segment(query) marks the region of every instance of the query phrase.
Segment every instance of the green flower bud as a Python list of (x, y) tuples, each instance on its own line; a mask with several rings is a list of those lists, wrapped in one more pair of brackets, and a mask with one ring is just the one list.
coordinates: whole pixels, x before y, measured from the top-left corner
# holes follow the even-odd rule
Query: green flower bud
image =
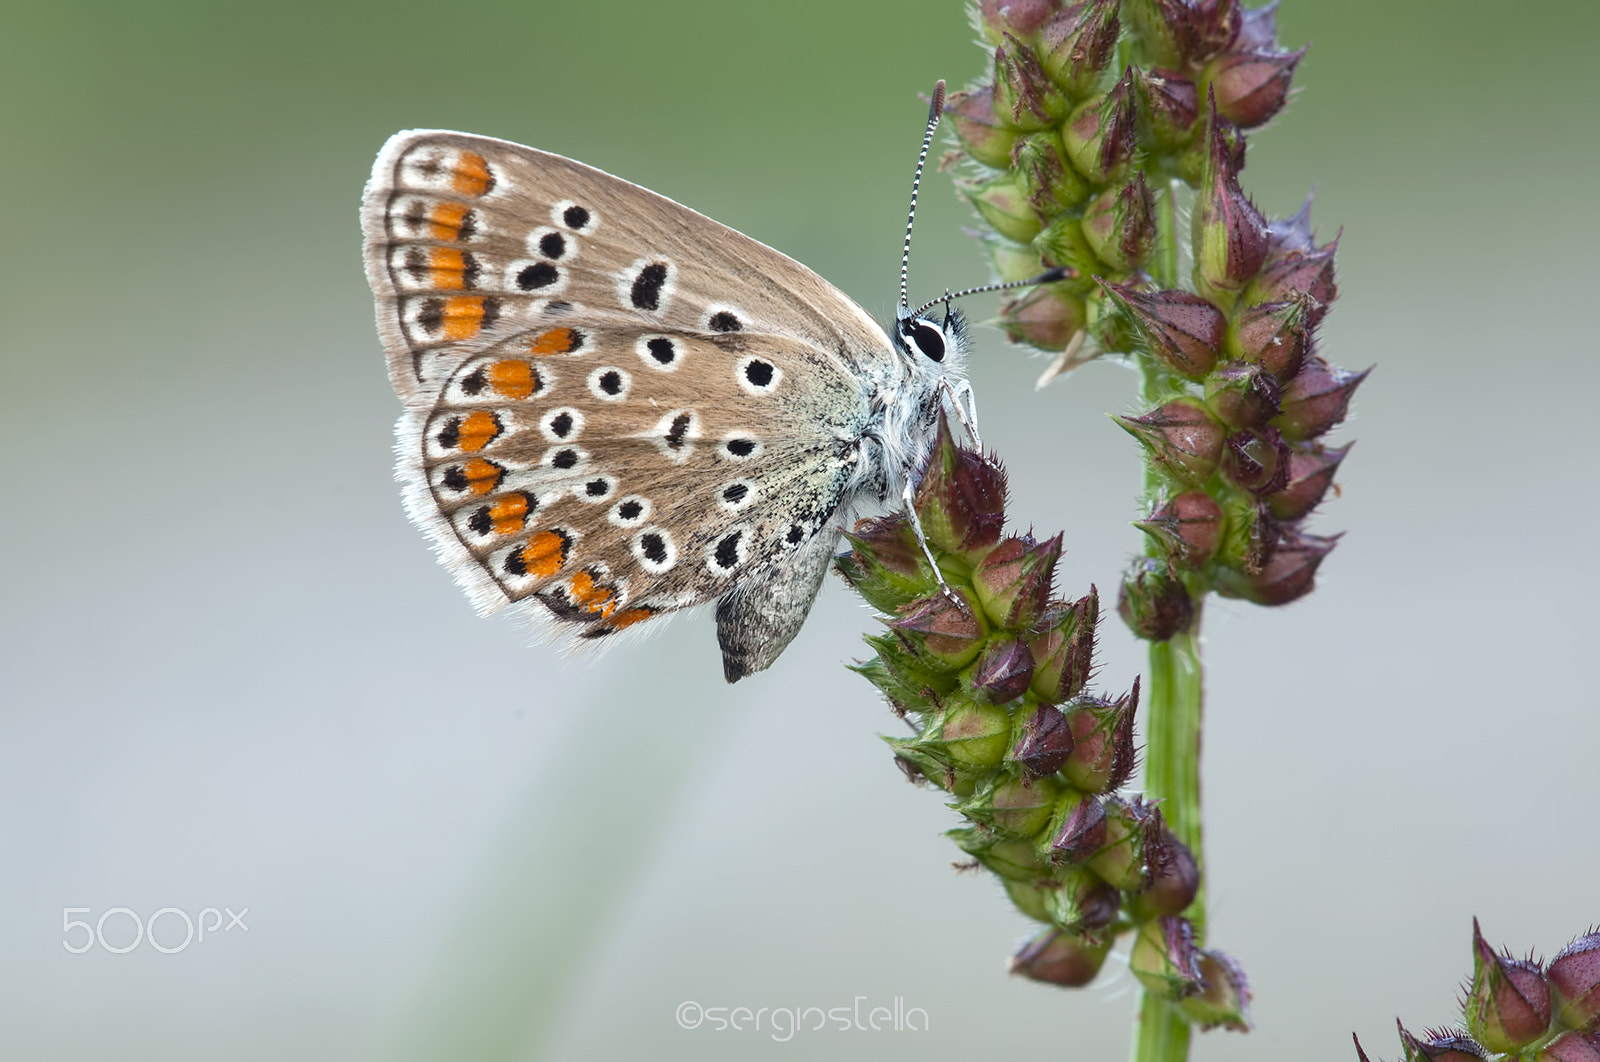
[(1130, 76), (1126, 76), (1106, 94), (1090, 98), (1075, 108), (1062, 128), (1062, 139), (1068, 158), (1079, 173), (1095, 184), (1119, 184), (1126, 179), (1134, 163), (1138, 149), (1135, 96)]
[(1288, 381), (1298, 373), (1309, 348), (1309, 297), (1302, 295), (1289, 301), (1261, 303), (1248, 306), (1229, 321), (1225, 344), (1226, 356), (1257, 365), (1281, 381)]
[(1116, 0), (1090, 0), (1054, 13), (1039, 31), (1041, 61), (1046, 74), (1071, 97), (1082, 97), (1094, 90), (1113, 57), (1120, 30)]
[(1062, 550), (1062, 535), (1058, 535), (1042, 543), (1036, 543), (1030, 538), (1010, 537), (1002, 541), (975, 566), (972, 576), (972, 584), (978, 600), (996, 626), (1012, 630), (1030, 629), (1041, 617), (1049, 600), (1054, 569)]
[(1073, 604), (1058, 603), (1041, 622), (1044, 631), (1029, 642), (1035, 665), (1032, 689), (1041, 698), (1052, 703), (1059, 703), (1080, 695), (1087, 684), (1092, 666), (1095, 632), (1099, 611), (1097, 591), (1092, 587), (1090, 593)]
[(914, 504), (926, 538), (936, 547), (949, 553), (959, 554), (992, 546), (998, 541), (1003, 526), (1006, 483), (1004, 472), (997, 463), (974, 452), (956, 446), (946, 418), (941, 411), (938, 432), (928, 463), (916, 490)]
[(940, 736), (946, 754), (957, 767), (994, 768), (1001, 764), (1010, 746), (1011, 724), (1009, 713), (1003, 707), (970, 703), (957, 703), (945, 711)]
[(1118, 189), (1108, 189), (1088, 205), (1081, 223), (1085, 238), (1097, 257), (1113, 270), (1122, 273), (1130, 272), (1143, 264), (1154, 251), (1157, 234), (1154, 215), (1154, 198), (1141, 170), (1130, 182)]
[(1186, 147), (1194, 141), (1199, 113), (1196, 83), (1170, 71), (1160, 70), (1141, 70), (1134, 68), (1133, 73), (1141, 119), (1148, 126), (1150, 143), (1158, 150), (1175, 151)]
[(1130, 892), (1142, 891), (1149, 883), (1151, 872), (1150, 857), (1154, 845), (1159, 840), (1162, 822), (1156, 809), (1140, 800), (1128, 801), (1112, 796), (1105, 801), (1105, 834), (1101, 848), (1088, 859), (1087, 865), (1106, 881), (1118, 889)]
[(1012, 34), (1005, 34), (994, 55), (994, 109), (996, 114), (1016, 128), (1025, 131), (1040, 130), (1055, 124), (1067, 113), (1069, 103), (1045, 72), (1035, 51)]
[[(1075, 336), (1085, 328), (1087, 316), (1084, 300), (1066, 290), (1066, 285), (1050, 284), (1036, 287), (1002, 305), (998, 322), (1010, 340), (1050, 351), (1063, 351)], [(1038, 256), (1032, 253), (1031, 258), (1037, 260)]]
[(964, 851), (1003, 879), (1030, 882), (1049, 878), (1050, 870), (1037, 856), (1031, 843), (1001, 838), (989, 831), (971, 827), (948, 830), (947, 835)]
[(835, 558), (836, 568), (849, 584), (880, 612), (893, 613), (912, 601), (932, 593), (938, 586), (935, 576), (917, 541), (909, 522), (902, 513), (891, 517), (858, 520), (853, 532), (847, 532), (845, 536), (853, 548), (853, 553)]
[(984, 181), (957, 181), (958, 190), (967, 197), (985, 221), (999, 234), (1020, 243), (1027, 243), (1039, 233), (1043, 226), (1028, 197), (1028, 192), (1019, 173), (1008, 172)]
[(943, 593), (935, 593), (910, 605), (898, 617), (885, 621), (899, 636), (902, 643), (930, 668), (954, 670), (964, 667), (975, 659), (986, 645), (986, 633), (966, 593), (960, 589), (952, 589), (951, 593), (960, 599), (960, 603)]
[(1223, 362), (1216, 366), (1205, 380), (1205, 396), (1208, 407), (1223, 424), (1236, 429), (1253, 429), (1261, 427), (1280, 413), (1281, 388), (1276, 378), (1262, 367), (1244, 362)]
[(1235, 292), (1244, 288), (1261, 270), (1268, 256), (1268, 231), (1266, 222), (1239, 187), (1233, 153), (1213, 113), (1210, 125), (1208, 163), (1192, 214), (1192, 241), (1197, 288), (1203, 292)]
[(1163, 916), (1146, 922), (1135, 938), (1129, 957), (1129, 968), (1148, 992), (1170, 1001), (1176, 1002), (1201, 990), (1202, 979), (1199, 967), (1201, 954), (1194, 941), (1193, 927), (1186, 919), (1170, 916)]
[(1126, 781), (1134, 766), (1136, 756), (1133, 741), (1133, 724), (1138, 705), (1140, 682), (1137, 676), (1130, 692), (1115, 700), (1083, 695), (1062, 707), (1074, 740), (1074, 746), (1061, 770), (1062, 775), (1075, 786), (1089, 793), (1112, 791)]
[(1039, 217), (1047, 218), (1079, 206), (1089, 193), (1089, 185), (1066, 162), (1062, 153), (1060, 136), (1052, 129), (1020, 136), (1016, 142), (1010, 168), (1019, 174), (1029, 203)]
[(1017, 131), (1005, 123), (994, 110), (994, 86), (984, 86), (973, 91), (952, 93), (947, 100), (945, 110), (960, 144), (972, 158), (985, 165), (998, 169), (1008, 169), (1011, 159), (1011, 152), (1017, 138)]

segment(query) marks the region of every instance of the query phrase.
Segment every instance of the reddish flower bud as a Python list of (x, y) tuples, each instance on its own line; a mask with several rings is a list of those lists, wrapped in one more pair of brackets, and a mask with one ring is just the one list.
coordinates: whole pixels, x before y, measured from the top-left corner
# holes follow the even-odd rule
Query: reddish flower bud
[(1139, 107), (1150, 128), (1151, 137), (1155, 147), (1171, 151), (1188, 145), (1193, 139), (1199, 114), (1197, 90), (1194, 82), (1173, 71), (1160, 69), (1144, 71), (1135, 68), (1133, 72)]
[(911, 649), (918, 658), (935, 667), (958, 669), (972, 662), (986, 645), (985, 633), (972, 605), (961, 590), (952, 590), (953, 594), (962, 599), (965, 609), (940, 591), (907, 606), (900, 616), (885, 621), (900, 637), (901, 642)]
[(1089, 186), (1066, 161), (1062, 152), (1060, 135), (1052, 129), (1023, 135), (1015, 141), (1009, 168), (1019, 174), (1030, 205), (1040, 218), (1049, 218), (1069, 209), (1079, 207), (1089, 192)]
[(1100, 849), (1106, 839), (1106, 812), (1103, 804), (1093, 794), (1070, 792), (1058, 800), (1055, 815), (1051, 822), (1049, 847), (1051, 859), (1070, 863), (1081, 863)]
[(1087, 315), (1083, 299), (1065, 291), (1060, 284), (1034, 286), (1021, 296), (1001, 304), (999, 323), (1010, 340), (1051, 351), (1063, 351), (1075, 336), (1085, 328)]
[(1118, 184), (1126, 178), (1138, 151), (1136, 98), (1130, 74), (1123, 77), (1109, 92), (1089, 99), (1075, 108), (1062, 128), (1062, 139), (1068, 158), (1079, 173), (1095, 184)]
[(1185, 1016), (1205, 1029), (1221, 1026), (1230, 1030), (1244, 1032), (1251, 1028), (1248, 1010), (1251, 994), (1243, 968), (1229, 956), (1219, 951), (1202, 950), (1198, 964), (1201, 980), (1199, 991), (1183, 999), (1179, 1005)]
[(1230, 52), (1219, 56), (1209, 65), (1207, 73), (1216, 97), (1218, 113), (1241, 128), (1250, 129), (1265, 124), (1281, 110), (1287, 98), (1294, 70), (1306, 50), (1302, 49), (1294, 52), (1258, 51)]
[(1225, 291), (1237, 291), (1245, 287), (1262, 269), (1268, 251), (1266, 222), (1239, 187), (1236, 164), (1217, 118), (1214, 99), (1208, 135), (1209, 150), (1207, 168), (1192, 212), (1192, 241), (1196, 278), (1212, 288)]
[(1481, 1045), (1462, 1034), (1448, 1030), (1426, 1030), (1423, 1039), (1416, 1038), (1397, 1021), (1397, 1026), (1407, 1062), (1480, 1062), (1487, 1059), (1488, 1055)]
[(1059, 7), (1059, 0), (980, 0), (978, 6), (979, 28), (991, 45), (1000, 45), (1007, 34), (1025, 38), (1037, 33)]
[(1226, 425), (1236, 428), (1257, 428), (1278, 415), (1282, 390), (1275, 376), (1261, 366), (1245, 362), (1230, 362), (1217, 365), (1204, 383), (1207, 403), (1214, 414)]
[(1074, 746), (1061, 770), (1064, 777), (1074, 785), (1087, 792), (1105, 792), (1119, 787), (1133, 771), (1136, 759), (1133, 737), (1133, 725), (1139, 698), (1139, 681), (1136, 677), (1130, 693), (1114, 701), (1093, 697), (1081, 697), (1062, 708), (1073, 736)]
[(1028, 775), (1036, 779), (1043, 779), (1058, 772), (1065, 763), (1075, 744), (1071, 728), (1064, 713), (1052, 704), (1040, 704), (1022, 725), (1022, 733), (1010, 754), (1010, 759), (1020, 764)]
[(1135, 562), (1122, 582), (1117, 612), (1136, 636), (1151, 641), (1164, 641), (1189, 627), (1194, 615), (1194, 603), (1182, 581), (1170, 572), (1165, 565), (1146, 557)]
[(1600, 1062), (1600, 1033), (1587, 1036), (1577, 1032), (1567, 1032), (1554, 1040), (1540, 1051), (1535, 1057), (1535, 1062)]
[(970, 450), (957, 448), (942, 412), (935, 444), (915, 493), (914, 505), (925, 535), (932, 544), (948, 552), (963, 552), (991, 546), (998, 541), (1003, 526), (1006, 482), (1004, 473), (998, 463)]
[(1016, 637), (1003, 637), (991, 640), (979, 658), (971, 680), (975, 689), (981, 691), (992, 703), (1001, 704), (1014, 700), (1026, 692), (1033, 677), (1033, 661), (1026, 644)]
[(1241, 430), (1227, 438), (1223, 454), (1222, 467), (1229, 480), (1241, 488), (1260, 496), (1283, 490), (1286, 485), (1291, 454), (1279, 431), (1272, 427)]
[(1308, 297), (1303, 295), (1291, 300), (1250, 305), (1236, 314), (1229, 322), (1226, 343), (1228, 356), (1258, 365), (1281, 381), (1287, 381), (1299, 372), (1310, 342), (1309, 322), (1311, 305)]
[(1157, 540), (1176, 563), (1188, 569), (1198, 569), (1214, 556), (1221, 542), (1223, 522), (1221, 507), (1204, 491), (1188, 491), (1163, 501), (1146, 520), (1136, 522), (1136, 526)]
[(981, 181), (957, 181), (957, 188), (972, 204), (984, 220), (1000, 235), (1020, 243), (1028, 243), (1041, 231), (1042, 223), (1029, 201), (1027, 189), (1020, 174), (1008, 171), (990, 179)]
[(1120, 31), (1116, 0), (1089, 0), (1054, 13), (1040, 30), (1040, 57), (1045, 70), (1055, 83), (1072, 96), (1080, 96), (1093, 90), (1112, 58)]
[(1338, 468), (1354, 443), (1339, 448), (1326, 448), (1314, 444), (1304, 449), (1291, 448), (1286, 485), (1281, 490), (1268, 496), (1265, 500), (1273, 516), (1284, 522), (1297, 520), (1311, 512), (1321, 501), (1332, 484)]
[(1114, 270), (1127, 273), (1142, 264), (1154, 251), (1156, 236), (1153, 196), (1142, 171), (1120, 189), (1109, 189), (1089, 204), (1081, 222), (1085, 237), (1099, 259)]
[(997, 626), (1013, 630), (1031, 628), (1043, 614), (1049, 598), (1054, 570), (1061, 553), (1062, 535), (1058, 535), (1042, 543), (1034, 543), (1031, 538), (1012, 537), (1002, 541), (981, 560), (973, 570), (972, 585), (980, 603)]
[(1175, 479), (1193, 486), (1201, 486), (1212, 475), (1221, 457), (1226, 431), (1209, 413), (1198, 399), (1185, 398), (1172, 401), (1140, 417), (1113, 416), (1114, 420), (1143, 444), (1154, 462)]
[(1003, 707), (962, 702), (946, 711), (942, 723), (936, 723), (945, 754), (958, 770), (963, 767), (989, 769), (1001, 765), (1010, 743), (1010, 715)]
[(1090, 855), (1087, 866), (1109, 883), (1119, 889), (1134, 892), (1144, 889), (1149, 880), (1149, 856), (1162, 828), (1160, 816), (1156, 808), (1136, 798), (1131, 802), (1113, 796), (1105, 801), (1105, 837), (1100, 849)]
[(1114, 938), (1109, 934), (1091, 935), (1050, 928), (1037, 936), (1016, 953), (1011, 962), (1010, 973), (1042, 982), (1069, 987), (1082, 987), (1092, 982), (1103, 965)]
[(858, 521), (853, 532), (847, 532), (845, 536), (854, 549), (851, 554), (835, 558), (836, 568), (852, 587), (875, 608), (884, 613), (893, 613), (911, 601), (925, 596), (938, 586), (933, 573), (916, 540), (908, 520), (902, 515)]
[(1483, 938), (1478, 922), (1473, 920), (1474, 971), (1465, 1002), (1465, 1018), (1469, 1033), (1490, 1050), (1500, 1053), (1513, 1053), (1544, 1035), (1551, 1020), (1550, 991), (1543, 972), (1536, 962), (1517, 960), (1497, 954)]
[(1134, 322), (1150, 346), (1150, 352), (1168, 367), (1190, 379), (1201, 380), (1215, 364), (1226, 335), (1227, 319), (1212, 303), (1201, 297), (1178, 289), (1166, 289), (1147, 294), (1130, 287), (1099, 280), (1101, 286), (1113, 300)]
[(1322, 536), (1295, 534), (1287, 536), (1273, 548), (1270, 556), (1256, 574), (1249, 574), (1233, 569), (1220, 569), (1217, 574), (1216, 589), (1222, 596), (1243, 598), (1258, 604), (1270, 606), (1286, 604), (1310, 592), (1314, 587), (1316, 569), (1342, 536)]
[(1058, 603), (1041, 619), (1041, 632), (1030, 641), (1030, 650), (1036, 663), (1032, 689), (1041, 698), (1052, 703), (1060, 703), (1077, 696), (1087, 684), (1092, 667), (1096, 626), (1099, 614), (1098, 591), (1092, 585), (1090, 593), (1073, 604)]
[(1244, 297), (1247, 302), (1282, 302), (1307, 297), (1306, 326), (1312, 329), (1321, 321), (1337, 294), (1334, 272), (1335, 242), (1320, 248), (1308, 251), (1290, 251), (1281, 255), (1276, 252), (1269, 258), (1260, 274), (1246, 290)]
[(1136, 937), (1129, 956), (1129, 967), (1147, 991), (1174, 1002), (1199, 991), (1202, 983), (1200, 967), (1201, 954), (1194, 941), (1193, 927), (1186, 919), (1170, 916), (1163, 916), (1146, 922)]
[(1313, 358), (1288, 384), (1284, 391), (1281, 404), (1282, 412), (1273, 422), (1285, 438), (1296, 442), (1314, 438), (1327, 432), (1345, 419), (1353, 393), (1371, 372), (1371, 368), (1358, 373), (1350, 372), (1329, 364), (1321, 358)]
[(1115, 918), (1120, 906), (1120, 894), (1086, 869), (1066, 864), (1054, 866), (1054, 883), (1040, 883), (1040, 899), (1048, 921), (1067, 932), (1081, 932), (1105, 927)]
[(1135, 909), (1138, 914), (1178, 915), (1188, 908), (1198, 894), (1200, 879), (1199, 867), (1191, 850), (1163, 827), (1156, 843), (1150, 848), (1151, 877), (1150, 884), (1135, 900)]
[(984, 86), (976, 90), (952, 93), (947, 99), (944, 113), (950, 121), (959, 142), (971, 157), (984, 164), (999, 169), (1006, 169), (1010, 164), (1012, 148), (1017, 138), (1017, 131), (1008, 125), (994, 112), (994, 86)]
[(1012, 34), (1006, 33), (996, 50), (994, 58), (994, 112), (1015, 128), (1025, 131), (1044, 129), (1057, 123), (1068, 111), (1069, 103), (1047, 75), (1035, 51)]
[(1048, 779), (1007, 778), (959, 806), (958, 810), (968, 818), (982, 822), (1017, 839), (1032, 840), (1051, 823), (1061, 789)]
[(1550, 985), (1557, 1020), (1567, 1028), (1586, 1031), (1595, 1028), (1600, 1019), (1600, 931), (1595, 931), (1575, 940), (1562, 949), (1546, 966), (1546, 976)]

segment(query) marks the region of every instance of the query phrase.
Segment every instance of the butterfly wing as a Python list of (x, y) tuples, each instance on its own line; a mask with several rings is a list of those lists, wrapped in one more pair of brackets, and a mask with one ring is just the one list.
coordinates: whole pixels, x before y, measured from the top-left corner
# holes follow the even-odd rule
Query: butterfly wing
[(496, 140), (453, 133), (411, 132), (393, 138), (379, 157), (363, 206), (367, 266), (394, 385), (407, 407), (398, 429), (398, 468), (410, 512), (483, 612), (510, 602), (535, 602), (551, 633), (596, 639), (654, 616), (723, 596), (719, 625), (730, 680), (769, 665), (803, 621), (838, 536), (831, 520), (859, 473), (861, 431), (869, 414), (862, 366), (891, 358), (887, 338), (865, 312), (806, 268), (765, 246), (653, 193), (571, 160)]

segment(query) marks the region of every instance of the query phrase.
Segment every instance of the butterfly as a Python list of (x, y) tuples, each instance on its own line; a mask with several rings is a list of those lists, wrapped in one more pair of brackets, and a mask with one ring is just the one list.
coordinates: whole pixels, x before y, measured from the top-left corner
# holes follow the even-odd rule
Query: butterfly
[[(908, 308), (902, 259), (900, 307), (888, 328), (803, 264), (667, 198), (572, 159), (497, 139), (450, 131), (414, 130), (395, 134), (379, 153), (361, 205), (364, 258), (392, 383), (405, 408), (396, 428), (397, 469), (406, 508), (481, 613), (521, 605), (544, 634), (575, 647), (712, 600), (727, 681), (768, 668), (801, 629), (842, 535), (857, 517), (908, 501), (946, 401), (966, 397), (961, 314)], [(944, 96), (938, 83), (918, 166), (918, 182)]]

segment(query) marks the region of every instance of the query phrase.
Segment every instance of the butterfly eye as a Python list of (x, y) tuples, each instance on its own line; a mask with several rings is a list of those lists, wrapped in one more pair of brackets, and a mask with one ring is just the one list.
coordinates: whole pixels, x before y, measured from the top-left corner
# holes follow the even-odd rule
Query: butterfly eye
[(942, 362), (946, 352), (946, 345), (943, 331), (931, 322), (920, 319), (909, 319), (902, 326), (902, 333), (917, 350), (934, 362)]

